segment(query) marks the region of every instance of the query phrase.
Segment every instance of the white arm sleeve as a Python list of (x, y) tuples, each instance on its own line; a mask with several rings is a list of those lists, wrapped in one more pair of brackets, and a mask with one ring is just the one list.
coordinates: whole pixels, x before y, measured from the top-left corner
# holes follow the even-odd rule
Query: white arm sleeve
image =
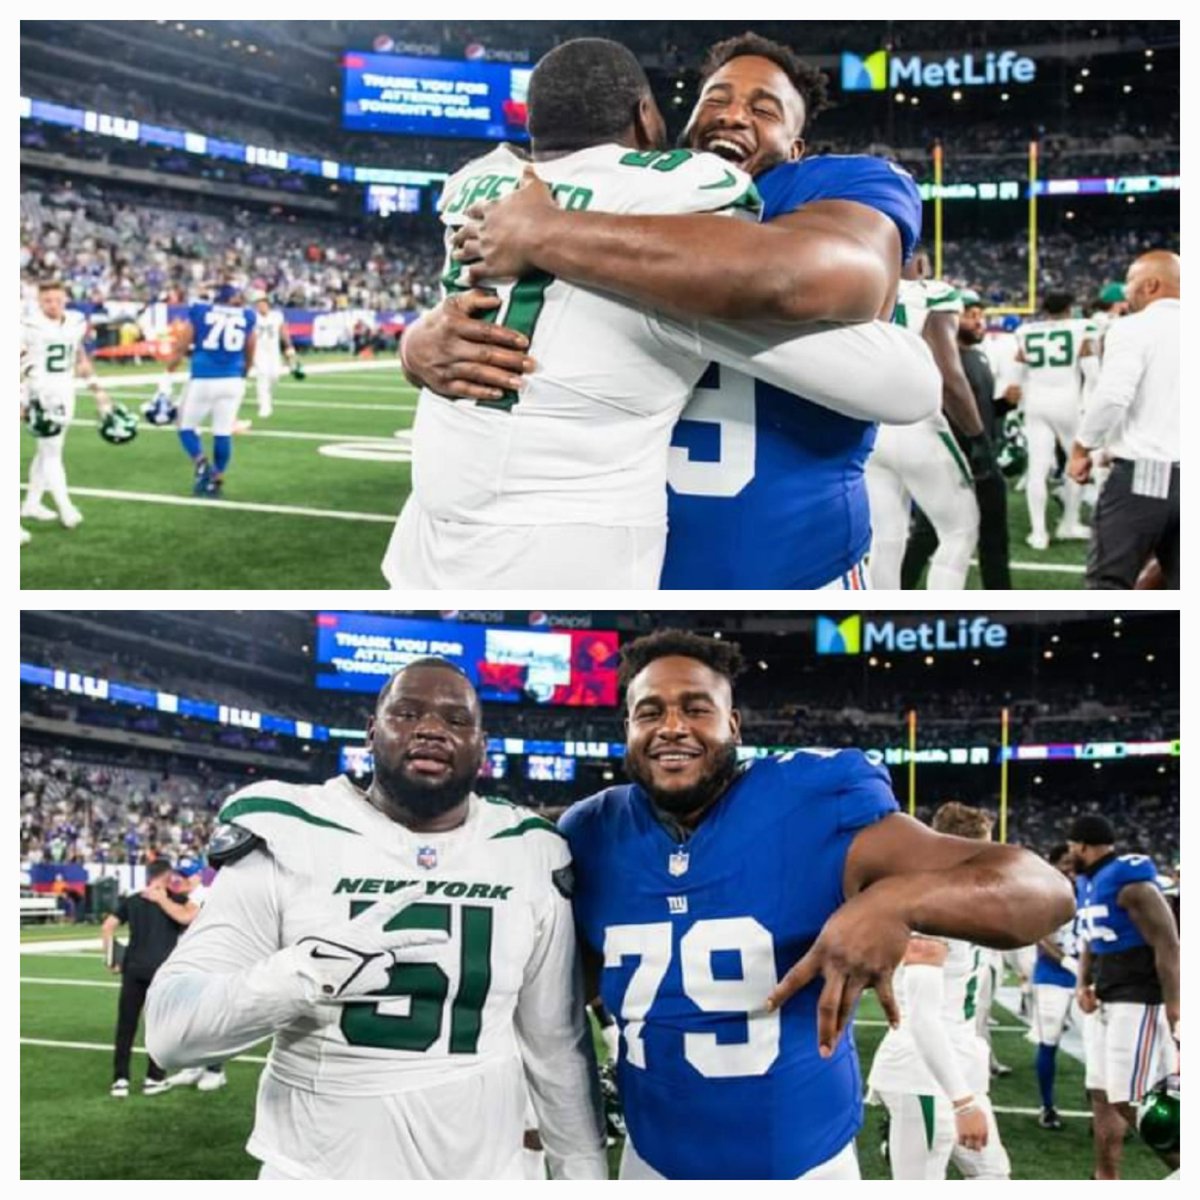
[(928, 964), (906, 964), (904, 970), (908, 1002), (904, 1011), (911, 1034), (922, 1059), (949, 1100), (957, 1100), (971, 1094), (942, 1020), (943, 988), (944, 973), (941, 967)]
[(1135, 398), (1145, 366), (1145, 356), (1140, 341), (1118, 323), (1106, 336), (1105, 351), (1098, 383), (1087, 400), (1083, 420), (1075, 439), (1087, 449), (1096, 449), (1106, 445)]
[(1083, 386), (1083, 394), (1085, 398), (1091, 395), (1099, 381), (1100, 371), (1100, 358), (1093, 354), (1081, 357), (1079, 363)]
[(656, 315), (649, 319), (654, 332), (667, 346), (741, 371), (846, 416), (857, 419), (903, 425), (917, 422), (940, 411), (942, 382), (928, 345), (905, 328), (880, 321), (849, 325), (815, 324), (801, 327), (765, 322), (746, 324), (705, 320), (683, 321)]
[(553, 1179), (608, 1180), (604, 1119), (577, 948), (571, 906), (565, 898), (554, 893), (542, 913), (535, 952), (527, 966), (515, 1013), (515, 1027), (522, 1053), (527, 1081)]
[(156, 975), (149, 990), (146, 1009), (146, 1045), (151, 1056), (167, 1070), (225, 1060), (245, 1050), (314, 1009), (304, 980), (280, 958), (280, 930), (276, 863), (268, 853), (256, 851), (221, 870), (200, 913)]

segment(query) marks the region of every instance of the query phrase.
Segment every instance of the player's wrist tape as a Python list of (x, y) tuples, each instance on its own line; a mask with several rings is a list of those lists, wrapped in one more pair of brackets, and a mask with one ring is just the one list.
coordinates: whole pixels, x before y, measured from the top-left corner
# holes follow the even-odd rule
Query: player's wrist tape
[(955, 1117), (967, 1115), (974, 1112), (980, 1111), (979, 1105), (972, 1097), (972, 1099), (954, 1107), (954, 1113)]

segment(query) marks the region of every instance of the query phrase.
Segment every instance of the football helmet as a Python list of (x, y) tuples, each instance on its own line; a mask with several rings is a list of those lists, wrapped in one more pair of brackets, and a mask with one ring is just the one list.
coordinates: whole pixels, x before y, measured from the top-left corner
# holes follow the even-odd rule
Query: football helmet
[(32, 435), (39, 438), (55, 436), (63, 432), (64, 427), (61, 421), (52, 416), (47, 412), (39, 399), (34, 395), (30, 395), (26, 408), (26, 423)]
[(114, 445), (121, 445), (131, 441), (137, 436), (138, 418), (122, 404), (114, 403), (111, 409), (98, 422), (98, 432), (102, 439)]
[(1138, 1105), (1137, 1116), (1138, 1131), (1148, 1146), (1160, 1153), (1178, 1153), (1180, 1146), (1180, 1076), (1175, 1074), (1164, 1077), (1148, 1091)]

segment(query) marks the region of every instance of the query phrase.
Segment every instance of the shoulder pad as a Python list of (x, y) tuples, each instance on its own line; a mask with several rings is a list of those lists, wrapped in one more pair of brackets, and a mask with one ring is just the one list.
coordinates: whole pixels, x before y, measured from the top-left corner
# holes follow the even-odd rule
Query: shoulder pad
[(244, 857), (257, 847), (265, 846), (264, 840), (247, 829), (235, 824), (227, 823), (218, 825), (214, 831), (207, 848), (207, 858), (210, 864), (217, 869), (235, 862)]

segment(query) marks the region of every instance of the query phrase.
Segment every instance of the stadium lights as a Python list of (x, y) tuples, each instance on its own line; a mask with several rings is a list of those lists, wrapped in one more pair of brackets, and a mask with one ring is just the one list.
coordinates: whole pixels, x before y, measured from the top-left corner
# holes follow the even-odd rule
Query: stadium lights
[(1154, 55), (1154, 50), (1150, 48), (1147, 48), (1144, 53), (1146, 58), (1152, 58)]
[(1145, 63), (1144, 69), (1147, 73), (1153, 71), (1153, 64), (1149, 63)]
[(768, 670), (768, 665), (764, 660), (759, 660), (757, 663), (758, 668), (763, 671)]
[(1074, 220), (1076, 215), (1073, 211), (1068, 210), (1065, 215), (1067, 220)]
[(1073, 89), (1076, 94), (1082, 94), (1084, 91), (1084, 86), (1080, 83), (1076, 83)]
[(1051, 650), (1048, 649), (1043, 652), (1043, 658), (1047, 660), (1053, 659), (1055, 653)]
[(1007, 102), (1010, 98), (1009, 93), (1003, 92), (1000, 96), (1001, 102)]
[(1099, 651), (1093, 651), (1092, 656), (1092, 660), (1098, 660), (1101, 656)]
[(1086, 78), (1090, 77), (1090, 68), (1084, 67), (1086, 68), (1081, 69), (1080, 74), (1082, 78)]
[(1122, 89), (1125, 94), (1128, 94), (1132, 92), (1132, 85), (1128, 84), (1124, 84)]
[(901, 92), (897, 92), (895, 95), (895, 100), (900, 103), (903, 103), (905, 99), (905, 93)]
[(1039, 776), (1035, 776), (1033, 779), (1033, 783), (1036, 785), (1040, 785), (1043, 781), (1043, 777)]
[(685, 85), (683, 80), (676, 80), (675, 84), (676, 90), (684, 90)]
[(961, 91), (956, 90), (951, 93), (952, 100), (956, 102), (961, 101), (963, 95)]
[(981, 660), (977, 658), (972, 660), (972, 666), (979, 667), (981, 664)]
[(934, 664), (934, 656), (930, 655), (926, 655), (924, 658), (924, 662), (926, 666), (930, 666)]
[(1121, 636), (1121, 630), (1113, 630), (1113, 637), (1119, 639)]
[(1054, 634), (1050, 639), (1053, 644), (1058, 644), (1060, 641), (1060, 635)]
[(1155, 655), (1152, 653), (1148, 653), (1145, 657), (1145, 661), (1149, 663), (1155, 661)]
[(874, 656), (871, 656), (868, 661), (870, 666), (874, 667), (878, 666), (879, 662), (878, 658)]

